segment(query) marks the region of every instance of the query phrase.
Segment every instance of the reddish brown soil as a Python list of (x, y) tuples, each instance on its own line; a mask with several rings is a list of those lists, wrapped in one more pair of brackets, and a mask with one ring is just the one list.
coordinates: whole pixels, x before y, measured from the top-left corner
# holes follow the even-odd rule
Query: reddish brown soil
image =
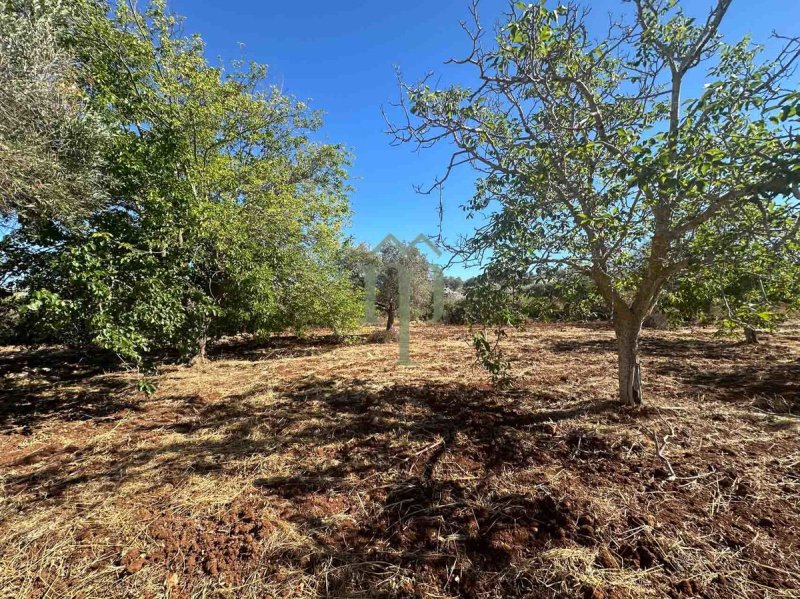
[[(0, 585), (10, 596), (331, 597), (800, 597), (800, 330), (789, 326), (753, 347), (714, 337), (711, 330), (647, 332), (644, 344), (645, 408), (621, 410), (614, 400), (616, 373), (613, 334), (604, 326), (532, 325), (507, 340), (517, 384), (510, 390), (494, 390), (473, 363), (464, 328), (414, 326), (411, 368), (396, 365), (397, 345), (363, 343), (336, 345), (331, 338), (279, 338), (263, 344), (234, 340), (218, 347), (211, 362), (190, 367), (166, 367), (155, 397), (141, 397), (131, 376), (116, 371), (100, 356), (82, 356), (65, 351), (0, 348), (0, 472), (3, 496), (0, 506)], [(662, 460), (655, 451), (668, 435)]]

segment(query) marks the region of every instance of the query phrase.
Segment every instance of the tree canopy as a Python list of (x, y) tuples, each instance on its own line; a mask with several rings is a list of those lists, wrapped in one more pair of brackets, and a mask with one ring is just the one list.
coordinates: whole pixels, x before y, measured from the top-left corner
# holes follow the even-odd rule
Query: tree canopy
[(44, 3), (15, 0), (7, 3), (0, 13), (0, 217), (41, 218), (71, 218), (98, 205), (104, 197), (101, 181), (101, 148), (107, 131), (98, 113), (87, 106), (85, 93), (80, 84), (80, 71), (73, 53), (64, 43), (65, 24), (76, 16), (74, 3), (55, 1)]
[[(101, 120), (106, 136), (101, 147), (104, 202), (77, 222), (20, 220), (20, 226), (2, 242), (2, 265), (16, 291), (25, 298), (29, 334), (61, 341), (98, 344), (136, 362), (148, 351), (173, 346), (187, 354), (204, 353), (207, 338), (238, 332), (260, 333), (319, 325), (343, 331), (359, 322), (361, 303), (341, 264), (342, 228), (349, 214), (347, 175), (348, 155), (342, 146), (314, 142), (314, 133), (321, 125), (320, 113), (268, 84), (265, 65), (236, 62), (228, 66), (210, 66), (205, 58), (202, 38), (182, 34), (181, 20), (168, 12), (163, 1), (153, 1), (143, 12), (122, 1), (113, 6), (90, 0), (81, 0), (64, 20), (59, 35), (62, 51), (71, 53), (83, 110)], [(3, 18), (22, 18), (11, 5)], [(58, 10), (56, 0), (35, 4)]]

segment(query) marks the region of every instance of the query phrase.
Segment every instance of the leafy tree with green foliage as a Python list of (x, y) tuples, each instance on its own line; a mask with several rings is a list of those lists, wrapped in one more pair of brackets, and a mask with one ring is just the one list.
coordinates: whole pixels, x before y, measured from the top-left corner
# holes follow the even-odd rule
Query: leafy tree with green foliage
[(459, 277), (455, 276), (451, 276), (443, 275), (443, 283), (445, 288), (455, 292), (459, 292), (463, 290), (464, 284), (464, 280)]
[(3, 242), (4, 271), (12, 272), (16, 287), (27, 292), (28, 323), (52, 339), (101, 345), (133, 361), (158, 348), (179, 348), (183, 354), (204, 356), (208, 339), (244, 331), (258, 334), (317, 325), (343, 330), (356, 326), (361, 314), (360, 299), (340, 265), (342, 228), (349, 213), (346, 178), (347, 155), (340, 146), (316, 143), (311, 137), (321, 124), (320, 115), (266, 83), (265, 65), (234, 63), (230, 69), (208, 65), (200, 36), (183, 36), (179, 19), (168, 13), (164, 1), (154, 1), (142, 12), (124, 1), (111, 6), (86, 0), (68, 22), (65, 45), (78, 61), (89, 109), (98, 114), (111, 134), (103, 155), (108, 202), (76, 225), (24, 223)]
[[(676, 0), (631, 0), (629, 16), (595, 37), (590, 36), (584, 6), (574, 1), (550, 10), (544, 2), (512, 3), (506, 24), (487, 37), (475, 13), (475, 28), (468, 31), (473, 45), (468, 57), (452, 62), (472, 68), (478, 83), (473, 89), (458, 84), (436, 90), (425, 81), (404, 87), (404, 122), (391, 128), (397, 140), (425, 147), (443, 141), (456, 146), (440, 186), (458, 165), (471, 165), (483, 175), (467, 208), (472, 214), (488, 210), (487, 222), (458, 250), (467, 257), (491, 251), (491, 260), (508, 272), (535, 272), (560, 264), (590, 277), (612, 311), (619, 356), (619, 400), (626, 405), (643, 403), (638, 342), (643, 319), (652, 311), (665, 284), (676, 275), (702, 265), (714, 265), (719, 242), (729, 239), (755, 239), (769, 249), (796, 238), (800, 224), (800, 139), (795, 131), (800, 117), (800, 95), (792, 77), (800, 55), (800, 38), (785, 38), (776, 58), (765, 60), (747, 38), (729, 45), (718, 33), (732, 0), (716, 0), (705, 19), (691, 19)], [(686, 100), (686, 82), (692, 72), (708, 81), (695, 98)]]
[(62, 34), (67, 21), (75, 15), (76, 3), (59, 0), (8, 0), (0, 13), (0, 218), (35, 219), (49, 217), (69, 220), (87, 212), (102, 202), (101, 153), (106, 131), (96, 112), (87, 108), (85, 90), (79, 85), (80, 69), (72, 52), (63, 46)]
[(800, 245), (796, 240), (788, 242), (780, 248), (771, 248), (769, 244), (753, 243), (751, 239), (730, 239), (717, 248), (717, 259), (713, 265), (703, 264), (688, 270), (667, 284), (658, 302), (658, 309), (674, 322), (707, 322), (720, 324), (720, 334), (730, 336), (740, 334), (743, 328), (750, 341), (756, 342), (758, 330), (773, 330), (778, 322), (800, 309)]
[(409, 318), (418, 318), (431, 311), (433, 288), (431, 265), (423, 254), (415, 245), (387, 243), (380, 248), (376, 257), (377, 269), (376, 292), (376, 306), (385, 313), (387, 318), (386, 331), (391, 330), (401, 307), (401, 289), (403, 277), (408, 277), (407, 283), (410, 287)]
[(526, 316), (537, 320), (550, 321), (586, 321), (603, 319), (607, 320), (610, 314), (606, 303), (588, 277), (571, 269), (557, 268), (526, 285), (523, 292), (522, 309)]

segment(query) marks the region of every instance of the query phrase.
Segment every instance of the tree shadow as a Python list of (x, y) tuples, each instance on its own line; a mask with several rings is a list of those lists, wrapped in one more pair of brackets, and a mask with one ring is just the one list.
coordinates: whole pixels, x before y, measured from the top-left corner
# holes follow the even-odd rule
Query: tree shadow
[[(309, 377), (282, 391), (287, 411), (315, 424), (299, 431), (290, 426), (290, 436), (309, 452), (330, 447), (333, 464), (283, 477), (256, 480), (253, 485), (263, 492), (299, 505), (290, 519), (305, 530), (327, 531), (328, 523), (303, 508), (311, 498), (331, 493), (346, 496), (352, 492), (353, 481), (378, 479), (381, 492), (373, 497), (378, 503), (369, 517), (358, 521), (346, 534), (321, 534), (314, 536), (336, 575), (327, 581), (335, 596), (354, 596), (376, 582), (361, 564), (382, 562), (387, 566), (380, 574), (403, 568), (445, 573), (444, 566), (466, 558), (474, 568), (454, 579), (440, 579), (437, 584), (467, 596), (479, 596), (489, 590), (475, 573), (496, 572), (508, 566), (520, 550), (528, 552), (569, 542), (576, 537), (581, 507), (554, 498), (545, 485), (532, 485), (529, 493), (513, 494), (498, 492), (489, 477), (509, 469), (523, 469), (537, 463), (595, 469), (616, 456), (614, 449), (590, 434), (555, 434), (559, 423), (570, 426), (569, 420), (619, 411), (615, 401), (572, 401), (548, 397), (558, 408), (545, 407), (526, 393), (501, 391), (459, 384), (389, 385), (376, 389), (362, 387), (352, 381)], [(469, 472), (466, 485), (455, 472)]]
[[(620, 411), (616, 401), (562, 394), (551, 389), (505, 391), (457, 382), (393, 384), (355, 378), (309, 376), (276, 386), (273, 382), (234, 396), (210, 399), (191, 394), (160, 397), (153, 409), (124, 422), (120, 431), (138, 442), (53, 448), (35, 469), (4, 475), (4, 492), (29, 496), (28, 509), (43, 501), (64, 501), (65, 494), (87, 483), (101, 483), (114, 492), (128, 482), (135, 483), (137, 498), (186, 486), (190, 478), (218, 479), (221, 486), (233, 475), (251, 480), (248, 490), (260, 506), (279, 506), (281, 516), (314, 541), (304, 555), (284, 555), (280, 560), (323, 581), (330, 596), (371, 596), (369, 590), (405, 569), (439, 578), (434, 586), (459, 596), (487, 596), (498, 577), (519, 555), (568, 544), (595, 545), (593, 523), (584, 506), (570, 496), (555, 496), (542, 472), (557, 472), (581, 478), (583, 484), (641, 484), (643, 469), (652, 474), (658, 458), (592, 427), (599, 419), (630, 427), (658, 417), (658, 411)], [(664, 358), (683, 352), (680, 364), (659, 360), (653, 368), (685, 368), (679, 374), (690, 383), (728, 389), (731, 395), (765, 393), (764, 380), (782, 380), (783, 392), (796, 392), (800, 363), (716, 375), (690, 370), (691, 352), (704, 352), (703, 343), (651, 343), (653, 354)], [(593, 340), (589, 343), (562, 345), (555, 351), (613, 351), (613, 340)], [(514, 489), (499, 488), (497, 478), (508, 472), (537, 472)], [(63, 375), (84, 382), (90, 375), (75, 368), (61, 373), (46, 371), (41, 376), (56, 383)], [(48, 403), (52, 412), (30, 411), (29, 417), (72, 419), (76, 406), (60, 412)], [(291, 465), (290, 474), (260, 471), (262, 458)], [(108, 500), (108, 493), (81, 498), (82, 510)], [(335, 346), (311, 340), (299, 350), (328, 351)], [(92, 388), (105, 386), (104, 365), (99, 365)], [(505, 596), (520, 596), (520, 587), (503, 588)], [(287, 341), (271, 349), (292, 351), (293, 345)], [(472, 567), (453, 574), (456, 563), (469, 563)], [(424, 589), (410, 589), (405, 596), (425, 596)], [(82, 417), (102, 418), (104, 413), (89, 410)], [(12, 359), (11, 369), (26, 371)], [(269, 394), (269, 402), (260, 403), (261, 396)]]
[(24, 349), (0, 354), (0, 433), (18, 429), (28, 434), (33, 426), (51, 419), (68, 421), (113, 418), (119, 412), (130, 409), (136, 409), (137, 403), (126, 391), (130, 390), (129, 384), (121, 376), (114, 376), (121, 372), (118, 361), (113, 354), (100, 351), (83, 352), (74, 350), (46, 348), (42, 349)]
[[(254, 486), (289, 499), (311, 492), (341, 490), (344, 480), (389, 472), (399, 464), (420, 470), (419, 475), (430, 481), (434, 464), (425, 459), (455, 450), (487, 471), (529, 464), (540, 459), (559, 459), (550, 452), (536, 450), (553, 449), (554, 441), (549, 425), (585, 415), (617, 410), (616, 402), (587, 400), (552, 409), (531, 409), (512, 394), (458, 384), (392, 385), (377, 390), (362, 386), (358, 380), (308, 379), (273, 392), (279, 396), (267, 409), (254, 410), (248, 400), (264, 391), (259, 388), (206, 405), (187, 395), (185, 403), (168, 412), (135, 419), (134, 427), (142, 439), (157, 439), (167, 433), (177, 433), (186, 437), (166, 444), (142, 443), (142, 447), (110, 447), (101, 467), (88, 467), (77, 478), (66, 474), (65, 464), (80, 458), (82, 450), (91, 455), (92, 447), (78, 451), (69, 448), (51, 455), (48, 465), (35, 472), (5, 479), (9, 489), (20, 492), (35, 489), (52, 499), (71, 487), (92, 480), (114, 480), (116, 484), (136, 477), (151, 481), (154, 489), (168, 483), (176, 484), (193, 474), (211, 475), (223, 472), (254, 455), (264, 456), (301, 451), (313, 456), (320, 452), (334, 459), (337, 465), (301, 467), (290, 477), (255, 480)], [(96, 406), (84, 406), (83, 417), (96, 417), (110, 410), (91, 412)], [(51, 413), (52, 417), (70, 418), (70, 408)], [(430, 449), (418, 454), (419, 444), (433, 445)]]
[(743, 351), (747, 351), (751, 347), (741, 342), (735, 342), (723, 339), (672, 339), (645, 337), (642, 341), (642, 353), (648, 356), (664, 358), (679, 358), (683, 360), (690, 360), (695, 357), (708, 360), (715, 360), (734, 361), (741, 357)]
[[(642, 466), (652, 472), (656, 456), (622, 459), (625, 450), (586, 422), (612, 418), (615, 423), (633, 425), (657, 415), (645, 412), (620, 411), (616, 402), (566, 397), (550, 391), (505, 391), (459, 383), (374, 384), (360, 379), (309, 376), (277, 387), (267, 386), (210, 402), (190, 395), (171, 398), (169, 410), (151, 412), (124, 424), (137, 444), (105, 444), (101, 460), (95, 447), (57, 449), (47, 456), (47, 463), (35, 471), (4, 476), (5, 492), (30, 495), (29, 509), (39, 501), (62, 501), (66, 493), (88, 483), (102, 483), (113, 489), (134, 481), (137, 497), (185, 486), (190, 477), (218, 478), (221, 484), (232, 475), (251, 475), (250, 499), (260, 506), (279, 506), (281, 516), (314, 542), (303, 555), (281, 554), (281, 561), (324, 582), (328, 596), (366, 596), (365, 591), (404, 571), (432, 577), (431, 585), (462, 596), (486, 596), (498, 582), (497, 576), (519, 558), (524, 560), (547, 548), (597, 544), (590, 509), (574, 497), (553, 492), (543, 474), (512, 491), (497, 486), (497, 477), (508, 471), (564, 471), (585, 481), (614, 479), (617, 484), (640, 484)], [(291, 466), (290, 474), (266, 475), (252, 464), (262, 458), (278, 458)], [(518, 595), (520, 588), (504, 579), (506, 597)], [(455, 577), (452, 570), (457, 562), (471, 564)], [(269, 391), (274, 400), (259, 405), (259, 396)], [(90, 510), (93, 499), (82, 498), (83, 507)], [(83, 463), (78, 473), (68, 464)], [(97, 492), (97, 503), (108, 499)]]
[[(691, 339), (669, 339), (644, 337), (641, 352), (644, 358), (656, 358), (645, 365), (647, 371), (680, 379), (689, 392), (701, 392), (722, 400), (749, 405), (756, 403), (759, 408), (770, 412), (800, 414), (800, 359), (788, 363), (742, 364), (743, 360), (755, 354), (766, 361), (774, 360), (774, 349), (767, 344), (753, 345), (725, 340)], [(558, 340), (550, 343), (550, 347), (555, 353), (612, 353), (616, 351), (616, 342), (611, 339), (591, 339), (587, 340)]]
[[(0, 433), (19, 429), (27, 435), (38, 424), (53, 419), (69, 421), (112, 418), (123, 410), (137, 410), (138, 402), (131, 392), (131, 383), (123, 377), (125, 370), (115, 354), (98, 349), (79, 350), (66, 348), (34, 347), (0, 353)], [(342, 346), (342, 339), (334, 335), (311, 336), (279, 335), (262, 341), (249, 336), (226, 339), (213, 345), (209, 352), (209, 359), (256, 361), (318, 355), (332, 351)], [(173, 352), (163, 352), (149, 357), (158, 364), (179, 362), (179, 356)], [(353, 336), (351, 343), (364, 343), (367, 335)]]
[[(221, 340), (213, 344), (208, 353), (210, 359), (245, 361), (254, 361), (311, 356), (325, 354), (343, 345), (342, 337), (333, 334), (304, 336), (294, 335), (277, 335), (267, 338), (260, 338), (252, 336), (233, 337)], [(348, 336), (349, 343), (364, 343), (367, 338), (366, 334)]]
[(761, 410), (769, 412), (800, 415), (800, 359), (793, 362), (762, 365), (751, 365), (737, 366), (733, 369), (709, 369), (690, 364), (663, 364), (656, 366), (656, 371), (662, 374), (668, 374), (679, 377), (683, 383), (697, 392), (709, 393), (722, 400), (753, 405)]
[[(743, 347), (750, 347), (740, 343), (734, 343), (724, 340), (686, 339), (670, 339), (647, 337), (642, 337), (640, 342), (641, 346), (641, 353), (645, 356), (669, 358), (673, 357), (682, 359), (698, 357), (709, 359), (733, 360), (740, 356)], [(609, 353), (617, 351), (617, 344), (615, 339), (580, 339), (578, 340), (556, 340), (549, 343), (550, 349), (557, 353)]]
[(548, 342), (549, 349), (557, 353), (602, 353), (615, 352), (617, 347), (615, 339), (581, 339), (579, 340), (557, 340)]

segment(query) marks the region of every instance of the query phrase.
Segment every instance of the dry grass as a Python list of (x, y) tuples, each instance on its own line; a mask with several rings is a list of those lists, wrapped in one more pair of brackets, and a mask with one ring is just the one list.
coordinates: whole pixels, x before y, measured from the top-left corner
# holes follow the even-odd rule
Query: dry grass
[[(518, 385), (507, 392), (492, 389), (476, 366), (463, 327), (413, 326), (411, 367), (397, 366), (397, 344), (336, 344), (329, 338), (279, 338), (262, 345), (236, 340), (217, 348), (213, 361), (191, 367), (166, 367), (156, 395), (144, 399), (126, 373), (104, 372), (104, 362), (54, 349), (38, 352), (0, 347), (0, 429), (0, 587), (8, 597), (550, 597), (746, 596), (800, 597), (800, 420), (800, 329), (788, 327), (755, 348), (714, 338), (709, 330), (649, 331), (643, 347), (647, 406), (637, 411), (620, 410), (614, 402), (616, 374), (612, 332), (601, 326), (536, 325), (513, 334), (507, 343)], [(674, 481), (657, 455), (652, 433), (671, 436), (663, 453), (676, 473)]]

